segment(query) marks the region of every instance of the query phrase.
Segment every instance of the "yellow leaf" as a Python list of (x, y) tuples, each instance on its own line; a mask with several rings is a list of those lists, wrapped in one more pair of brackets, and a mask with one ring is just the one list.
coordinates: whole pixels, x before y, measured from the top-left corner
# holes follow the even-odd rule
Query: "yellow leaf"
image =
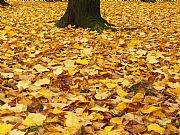
[(141, 93), (137, 93), (133, 98), (133, 102), (141, 102), (143, 100), (144, 96), (145, 95)]
[(143, 116), (139, 116), (132, 113), (127, 113), (122, 117), (129, 121), (135, 121), (141, 124), (143, 123)]
[(78, 83), (75, 85), (71, 86), (71, 89), (75, 89), (79, 87), (79, 83)]
[(70, 112), (68, 112), (67, 115), (65, 115), (66, 120), (65, 123), (67, 127), (69, 127), (78, 128), (76, 129), (80, 128), (81, 125), (80, 124), (78, 118), (74, 113)]
[(178, 130), (174, 125), (168, 124), (167, 126), (167, 130), (168, 130), (175, 133), (179, 131)]
[(50, 83), (50, 79), (46, 78), (42, 78), (44, 79), (37, 80), (33, 85), (37, 86), (37, 87), (42, 85), (49, 84)]
[(22, 124), (28, 127), (35, 126), (39, 126), (43, 125), (43, 123), (46, 118), (47, 117), (39, 113), (31, 113), (24, 119), (26, 120), (23, 120)]
[(78, 58), (76, 61), (76, 63), (84, 65), (87, 65), (88, 64), (88, 60), (84, 59), (82, 59)]
[(169, 87), (174, 88), (180, 88), (180, 82), (172, 83), (174, 82), (168, 82)]
[(88, 42), (88, 39), (84, 37), (84, 38), (81, 39), (80, 42), (84, 43)]
[(114, 83), (106, 83), (106, 86), (110, 89), (112, 89), (118, 86), (118, 84)]
[(67, 127), (65, 131), (63, 131), (63, 135), (76, 135), (74, 134), (79, 133), (80, 130), (76, 128), (72, 127), (68, 127), (68, 129)]
[(48, 117), (47, 116), (46, 122), (49, 123), (59, 122), (60, 121), (58, 117), (59, 116), (56, 116), (52, 118)]
[(102, 71), (104, 72), (100, 72), (100, 75), (103, 75), (109, 73), (106, 71)]
[(104, 118), (104, 116), (98, 113), (92, 113), (91, 115), (93, 116), (93, 120), (103, 120)]
[(129, 94), (123, 90), (119, 89), (118, 91), (117, 89), (117, 93), (120, 97), (124, 97)]
[(8, 135), (25, 135), (26, 132), (18, 131), (17, 129), (13, 129), (15, 130), (10, 131)]
[(104, 129), (106, 133), (107, 131), (107, 133), (111, 131), (114, 126), (106, 126)]
[(180, 96), (180, 88), (174, 88), (176, 89), (170, 88), (166, 89), (167, 92), (171, 94), (176, 96)]
[(22, 112), (27, 110), (27, 106), (22, 104), (16, 104), (16, 106), (14, 107), (10, 107), (12, 108), (8, 109), (14, 112)]
[(81, 49), (80, 45), (77, 43), (76, 43), (72, 46), (76, 49)]
[(130, 84), (129, 80), (126, 79), (122, 81), (123, 88), (125, 86), (129, 86)]
[(161, 134), (164, 134), (165, 130), (165, 129), (161, 127), (157, 124), (150, 124), (148, 127), (148, 131), (154, 131)]
[(108, 133), (104, 131), (100, 131), (98, 135), (108, 135)]
[(158, 61), (156, 56), (150, 55), (148, 53), (147, 57), (146, 61), (147, 59), (147, 63), (154, 64), (160, 62)]
[(136, 51), (137, 54), (142, 56), (143, 55), (144, 55), (148, 52), (145, 50), (138, 49), (138, 51)]
[(153, 88), (157, 90), (161, 90), (165, 89), (165, 86), (155, 85), (157, 86), (153, 86)]
[(49, 69), (39, 64), (38, 64), (33, 67), (40, 73), (47, 71), (49, 71)]
[(173, 108), (169, 108), (164, 110), (166, 111), (164, 112), (171, 113), (175, 112), (175, 109)]
[(1, 116), (11, 114), (13, 113), (13, 111), (5, 109), (6, 110), (2, 110), (1, 108), (0, 113)]
[(109, 95), (105, 93), (97, 93), (96, 95), (95, 93), (95, 98), (99, 100), (107, 99)]
[(53, 95), (51, 92), (46, 90), (42, 88), (39, 92), (42, 96), (48, 99), (50, 99)]
[(29, 80), (21, 80), (23, 81), (19, 81), (17, 85), (18, 89), (24, 89), (28, 88), (31, 83)]
[(125, 40), (120, 38), (118, 41), (119, 44), (121, 45), (125, 44)]
[(92, 54), (91, 50), (93, 49), (89, 48), (83, 48), (85, 49), (81, 50), (81, 55), (83, 56), (87, 56)]
[(141, 109), (141, 112), (144, 113), (150, 113), (161, 109), (161, 107), (158, 107), (152, 106), (147, 109)]
[(95, 102), (94, 99), (91, 99), (90, 103), (89, 104), (90, 107), (94, 107), (95, 106)]
[(18, 34), (14, 31), (10, 31), (7, 33), (9, 37), (12, 37)]
[(46, 76), (50, 77), (54, 77), (57, 76), (53, 73), (50, 73)]
[(9, 124), (0, 124), (0, 135), (5, 135), (12, 129), (13, 125)]
[(120, 111), (123, 111), (125, 108), (126, 110), (127, 104), (123, 102), (122, 102), (117, 105), (119, 106), (117, 106)]
[(97, 106), (92, 107), (90, 110), (94, 111), (107, 112), (110, 110), (107, 108), (96, 105)]
[(60, 75), (63, 71), (63, 68), (59, 66), (60, 67), (56, 67), (56, 69), (52, 72), (56, 75)]
[(72, 68), (68, 68), (68, 71), (69, 75), (73, 75), (77, 72), (74, 67), (70, 67)]
[(53, 109), (52, 112), (54, 114), (58, 114), (62, 112), (63, 111), (59, 110), (57, 107)]
[(75, 63), (74, 60), (66, 60), (63, 62), (66, 68), (70, 68), (75, 66), (74, 63)]
[(112, 118), (111, 118), (110, 122), (116, 124), (122, 124), (123, 118), (124, 117), (114, 117)]
[(14, 74), (12, 73), (0, 73), (1, 74), (3, 78), (13, 78)]
[(3, 36), (8, 33), (7, 32), (6, 30), (1, 30), (0, 33), (1, 36)]
[[(47, 132), (42, 135), (62, 135), (62, 133), (58, 132)], [(64, 133), (63, 135), (65, 135)]]
[(10, 26), (5, 26), (5, 28), (3, 28), (7, 31), (9, 31), (13, 28)]

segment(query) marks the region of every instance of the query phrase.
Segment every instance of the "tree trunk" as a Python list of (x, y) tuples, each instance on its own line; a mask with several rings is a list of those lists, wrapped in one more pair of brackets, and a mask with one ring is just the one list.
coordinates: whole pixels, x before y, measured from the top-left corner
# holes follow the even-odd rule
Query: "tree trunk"
[(9, 6), (10, 4), (6, 2), (4, 1), (6, 0), (0, 0), (0, 5), (5, 6)]
[(140, 0), (143, 2), (153, 2), (153, 3), (157, 1), (155, 0)]
[(69, 25), (75, 25), (76, 27), (89, 28), (94, 29), (92, 30), (102, 31), (103, 29), (110, 28), (111, 24), (110, 24), (105, 20), (101, 17), (100, 10), (100, 0), (69, 0), (68, 3), (67, 9), (64, 15), (61, 19), (57, 21), (56, 25), (59, 27), (65, 27)]

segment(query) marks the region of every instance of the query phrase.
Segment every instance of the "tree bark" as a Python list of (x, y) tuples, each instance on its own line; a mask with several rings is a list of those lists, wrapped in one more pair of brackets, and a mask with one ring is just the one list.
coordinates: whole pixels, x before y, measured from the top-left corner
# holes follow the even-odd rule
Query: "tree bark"
[(0, 0), (0, 5), (5, 6), (9, 6), (10, 4), (6, 2), (4, 1), (6, 0)]
[(101, 17), (100, 10), (100, 0), (69, 0), (68, 3), (67, 9), (64, 15), (61, 19), (57, 21), (56, 25), (59, 27), (65, 27), (69, 25), (74, 25), (77, 27), (87, 28), (91, 28), (93, 30), (101, 31), (104, 29), (110, 28), (111, 24), (109, 24), (106, 20)]

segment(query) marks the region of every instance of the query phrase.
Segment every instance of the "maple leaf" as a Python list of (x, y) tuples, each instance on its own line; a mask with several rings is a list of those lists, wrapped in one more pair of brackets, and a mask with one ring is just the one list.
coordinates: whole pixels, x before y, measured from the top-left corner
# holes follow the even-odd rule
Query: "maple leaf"
[(0, 135), (4, 135), (8, 133), (13, 127), (13, 125), (9, 124), (0, 124)]
[(127, 104), (123, 102), (120, 102), (117, 107), (119, 107), (117, 108), (121, 111), (123, 111), (125, 108), (126, 110)]
[(98, 106), (97, 105), (93, 107), (89, 110), (95, 111), (106, 112), (110, 111), (109, 110), (109, 109), (104, 107)]
[(117, 93), (120, 97), (124, 97), (128, 95), (128, 93), (120, 89), (118, 91), (117, 89)]
[(73, 127), (78, 129), (78, 127), (79, 129), (81, 125), (80, 124), (77, 116), (71, 112), (68, 112), (66, 116), (65, 114), (66, 121), (65, 122), (67, 127)]
[(31, 83), (29, 80), (21, 80), (23, 81), (19, 81), (17, 85), (18, 88), (20, 89), (24, 89), (28, 88)]
[(50, 79), (48, 78), (42, 78), (44, 79), (37, 80), (33, 85), (38, 87), (39, 86), (47, 84), (50, 84)]
[(58, 68), (57, 66), (53, 72), (55, 75), (59, 75), (63, 72), (63, 68), (59, 66)]
[(110, 89), (112, 89), (118, 86), (117, 84), (113, 83), (106, 83), (106, 86)]
[(38, 64), (34, 66), (34, 70), (35, 69), (40, 73), (47, 71), (49, 71), (49, 69), (39, 64)]
[(25, 121), (24, 119), (22, 123), (24, 123), (22, 124), (29, 127), (34, 126), (41, 126), (46, 118), (47, 117), (39, 113), (31, 113), (29, 114), (28, 115), (25, 119)]
[(110, 94), (102, 93), (97, 93), (95, 96), (96, 99), (100, 100), (107, 99), (109, 95)]
[(161, 107), (150, 106), (148, 109), (141, 109), (141, 112), (144, 113), (150, 113), (161, 109)]
[(148, 131), (151, 131), (152, 130), (161, 134), (164, 134), (165, 130), (165, 129), (161, 127), (157, 124), (151, 124), (149, 125), (148, 126)]
[(87, 65), (88, 64), (88, 60), (84, 59), (82, 59), (78, 58), (76, 61), (76, 63), (84, 65)]
[(10, 131), (8, 135), (25, 135), (26, 133), (27, 132), (18, 131), (17, 129), (13, 129), (15, 130)]

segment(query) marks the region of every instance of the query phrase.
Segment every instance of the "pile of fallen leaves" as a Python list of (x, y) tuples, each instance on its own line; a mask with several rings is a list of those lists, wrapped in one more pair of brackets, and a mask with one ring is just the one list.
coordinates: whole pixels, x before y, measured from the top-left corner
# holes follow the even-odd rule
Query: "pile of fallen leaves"
[(0, 8), (0, 116), (0, 135), (8, 134), (13, 135), (37, 134), (42, 135), (83, 135), (87, 134), (112, 135), (127, 135), (134, 134), (155, 135), (159, 134), (176, 135), (180, 132), (180, 44), (180, 20), (179, 15), (180, 11), (179, 4), (175, 2), (170, 3), (166, 2), (162, 3), (120, 2), (101, 2), (101, 15), (110, 22), (116, 25), (118, 32), (105, 31), (101, 34), (81, 28), (76, 29), (71, 26), (59, 29), (54, 26), (54, 21), (59, 19), (64, 13), (66, 9), (67, 3), (59, 2), (52, 3), (42, 2), (10, 2), (12, 7)]

